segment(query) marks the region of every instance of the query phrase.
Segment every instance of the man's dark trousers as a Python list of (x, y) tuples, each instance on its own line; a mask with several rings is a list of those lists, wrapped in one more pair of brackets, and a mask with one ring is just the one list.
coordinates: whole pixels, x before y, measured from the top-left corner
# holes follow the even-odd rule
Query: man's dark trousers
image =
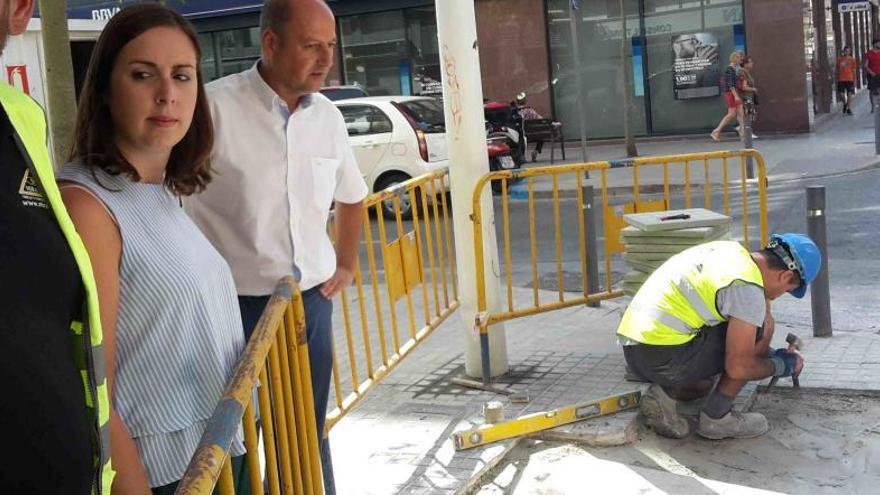
[[(335, 486), (329, 440), (322, 438), (327, 407), (332, 367), (332, 301), (325, 298), (319, 293), (319, 285), (302, 293), (305, 316), (313, 392), (316, 414), (316, 422), (320, 445), (325, 495), (335, 495)], [(246, 341), (250, 338), (271, 296), (238, 296)]]

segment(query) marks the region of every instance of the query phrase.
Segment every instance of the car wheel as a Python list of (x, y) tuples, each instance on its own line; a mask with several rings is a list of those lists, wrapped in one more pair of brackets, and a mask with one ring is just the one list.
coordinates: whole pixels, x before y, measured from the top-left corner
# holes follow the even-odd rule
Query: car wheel
[[(405, 174), (399, 173), (386, 176), (377, 181), (375, 188), (376, 192), (382, 191), (400, 183), (407, 181), (411, 178)], [(407, 220), (412, 219), (412, 205), (410, 199), (409, 194), (401, 194), (399, 201), (399, 205), (402, 219)], [(391, 198), (382, 202), (382, 211), (383, 215), (386, 220), (395, 220), (395, 214), (394, 203)]]

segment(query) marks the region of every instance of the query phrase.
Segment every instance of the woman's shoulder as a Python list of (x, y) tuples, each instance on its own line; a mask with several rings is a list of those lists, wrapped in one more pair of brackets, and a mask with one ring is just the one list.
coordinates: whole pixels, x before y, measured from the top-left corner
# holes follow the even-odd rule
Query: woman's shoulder
[(77, 158), (65, 163), (56, 174), (56, 178), (58, 182), (72, 182), (87, 186), (98, 186), (111, 189), (118, 189), (124, 185), (124, 182), (119, 175), (112, 175), (99, 166), (91, 166), (81, 159)]

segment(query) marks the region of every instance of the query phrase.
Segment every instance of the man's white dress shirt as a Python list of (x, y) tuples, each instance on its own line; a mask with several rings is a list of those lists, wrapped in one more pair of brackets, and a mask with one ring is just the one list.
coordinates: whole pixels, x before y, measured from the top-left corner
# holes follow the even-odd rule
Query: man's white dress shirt
[(206, 86), (214, 126), (213, 179), (204, 192), (185, 199), (184, 206), (191, 217), (230, 265), (239, 295), (268, 295), (282, 276), (299, 274), (302, 291), (328, 280), (336, 270), (336, 256), (326, 228), (331, 202), (358, 203), (369, 193), (351, 150), (344, 121), (338, 109), (323, 95), (313, 94), (302, 98), (291, 114), (286, 104), (263, 80), (255, 64), (251, 69), (219, 79)]

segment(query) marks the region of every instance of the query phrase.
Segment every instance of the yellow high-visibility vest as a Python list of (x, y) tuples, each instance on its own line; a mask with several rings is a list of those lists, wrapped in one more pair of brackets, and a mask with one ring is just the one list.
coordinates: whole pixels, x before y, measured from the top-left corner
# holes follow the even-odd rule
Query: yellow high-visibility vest
[(0, 103), (5, 111), (17, 135), (17, 143), (34, 178), (38, 182), (72, 252), (81, 276), (85, 294), (82, 321), (72, 321), (70, 326), (76, 361), (82, 376), (86, 404), (89, 409), (89, 415), (94, 424), (92, 431), (94, 474), (91, 493), (95, 495), (109, 494), (114, 473), (110, 464), (109, 419), (110, 411), (97, 289), (89, 256), (62, 201), (47, 148), (47, 134), (45, 116), (40, 106), (27, 95), (4, 83), (0, 83)]
[(732, 241), (715, 241), (690, 248), (672, 257), (653, 273), (639, 290), (624, 314), (618, 329), (618, 334), (634, 341), (652, 345), (680, 345), (692, 340), (703, 327), (710, 323), (717, 324), (728, 320), (718, 310), (716, 303), (717, 292), (738, 280), (764, 288), (761, 273), (748, 251), (739, 243)]

